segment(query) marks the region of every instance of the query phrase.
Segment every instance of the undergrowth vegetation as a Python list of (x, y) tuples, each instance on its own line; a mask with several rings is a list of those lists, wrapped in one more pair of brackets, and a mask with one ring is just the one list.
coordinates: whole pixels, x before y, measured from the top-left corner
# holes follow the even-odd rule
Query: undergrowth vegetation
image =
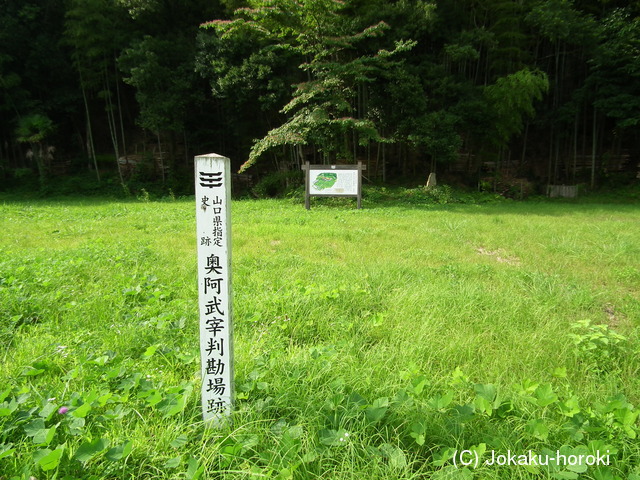
[(483, 204), (453, 197), (458, 193), (444, 189), (430, 192), (370, 192), (361, 211), (349, 200), (314, 201), (309, 212), (296, 199), (235, 201), (232, 206), (236, 392), (233, 424), (218, 431), (201, 423), (199, 368), (194, 202), (189, 200), (154, 201), (147, 196), (124, 202), (93, 200), (5, 201), (0, 208), (0, 479), (355, 479), (640, 479), (639, 360), (640, 209), (633, 205), (564, 202), (510, 203), (486, 196)]

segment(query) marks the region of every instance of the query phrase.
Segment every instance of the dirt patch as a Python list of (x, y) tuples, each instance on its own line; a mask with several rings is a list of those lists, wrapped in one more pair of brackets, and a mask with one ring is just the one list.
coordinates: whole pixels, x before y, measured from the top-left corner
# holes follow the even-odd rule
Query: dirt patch
[(514, 256), (509, 256), (505, 251), (501, 249), (495, 250), (490, 250), (480, 247), (475, 249), (479, 254), (493, 257), (500, 263), (505, 263), (511, 265), (520, 265), (521, 263), (520, 259)]
[(614, 304), (604, 304), (603, 311), (607, 317), (607, 325), (614, 329), (623, 328), (627, 326), (627, 319), (622, 314), (616, 313)]

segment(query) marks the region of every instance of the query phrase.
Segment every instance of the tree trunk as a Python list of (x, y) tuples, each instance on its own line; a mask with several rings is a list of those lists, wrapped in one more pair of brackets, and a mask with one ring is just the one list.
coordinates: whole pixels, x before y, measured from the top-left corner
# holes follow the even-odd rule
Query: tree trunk
[(386, 183), (387, 178), (386, 171), (386, 144), (382, 142), (382, 175), (383, 183)]
[(119, 160), (119, 145), (117, 133), (117, 129), (115, 119), (113, 102), (111, 97), (110, 84), (108, 76), (108, 70), (105, 63), (103, 72), (104, 78), (104, 88), (107, 116), (108, 123), (112, 142), (114, 150), (115, 159), (121, 184), (124, 187), (125, 183)]
[(127, 154), (126, 141), (124, 125), (122, 112), (121, 99), (119, 84), (118, 77), (117, 60), (114, 55), (115, 74), (116, 73), (115, 79), (117, 99), (120, 126), (122, 143), (123, 152), (126, 157)]
[(159, 132), (156, 134), (159, 152), (159, 157), (160, 167), (162, 179), (162, 185), (164, 186), (166, 181), (165, 176), (165, 172), (163, 155), (161, 141)]
[(593, 118), (592, 133), (592, 153), (591, 176), (591, 188), (594, 188), (595, 184), (596, 157), (597, 137), (597, 111), (594, 106)]
[(529, 123), (527, 120), (525, 127), (525, 129), (523, 137), (523, 146), (520, 161), (518, 168), (520, 171), (525, 163), (527, 146), (529, 127)]
[(572, 183), (575, 184), (576, 182), (577, 170), (577, 166), (578, 146), (577, 148), (578, 140), (578, 135), (579, 113), (577, 109), (574, 120), (574, 124), (573, 147), (573, 156), (572, 179)]
[(86, 92), (82, 78), (82, 76), (80, 73), (81, 88), (85, 110), (86, 119), (87, 137), (87, 151), (89, 158), (93, 160), (93, 165), (95, 169), (97, 179), (100, 184), (101, 181), (100, 174), (97, 162), (93, 137), (91, 119)]

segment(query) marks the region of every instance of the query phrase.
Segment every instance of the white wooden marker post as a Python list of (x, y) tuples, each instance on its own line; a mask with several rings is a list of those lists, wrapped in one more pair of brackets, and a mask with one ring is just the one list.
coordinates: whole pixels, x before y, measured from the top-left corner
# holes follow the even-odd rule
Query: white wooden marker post
[(233, 396), (233, 367), (231, 271), (231, 241), (230, 194), (231, 188), (230, 159), (215, 154), (195, 156), (196, 218), (198, 250), (197, 254), (200, 324), (200, 341), (202, 384), (201, 394), (203, 418), (217, 426), (222, 426), (230, 421)]

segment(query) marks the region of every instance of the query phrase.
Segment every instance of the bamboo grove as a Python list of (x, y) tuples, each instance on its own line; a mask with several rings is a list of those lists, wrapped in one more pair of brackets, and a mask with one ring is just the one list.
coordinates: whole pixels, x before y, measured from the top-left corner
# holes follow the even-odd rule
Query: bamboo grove
[(189, 193), (193, 155), (214, 151), (233, 158), (235, 168), (255, 178), (271, 175), (298, 175), (301, 163), (366, 163), (368, 181), (423, 183), (431, 172), (460, 184), (502, 183), (618, 185), (636, 181), (640, 151), (640, 2), (615, 0), (178, 0), (0, 0), (0, 186), (16, 186), (35, 178), (41, 188), (89, 171), (96, 182), (109, 181), (124, 185), (142, 180)]

